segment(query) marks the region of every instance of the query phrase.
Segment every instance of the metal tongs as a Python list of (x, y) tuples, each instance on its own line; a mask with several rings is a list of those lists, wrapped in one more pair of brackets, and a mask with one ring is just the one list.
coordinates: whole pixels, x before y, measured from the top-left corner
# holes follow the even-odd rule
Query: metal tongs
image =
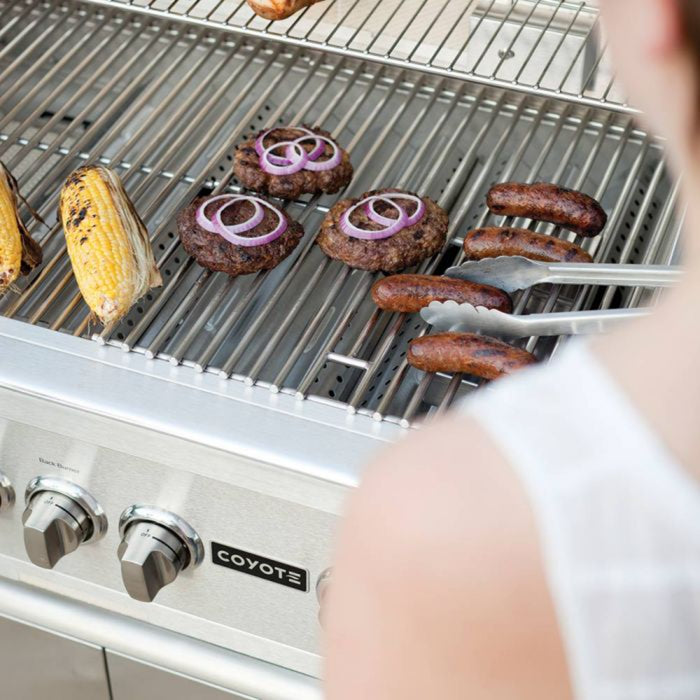
[(490, 285), (510, 293), (543, 283), (659, 287), (671, 286), (680, 280), (682, 273), (679, 267), (627, 264), (567, 263), (551, 263), (535, 261), (521, 256), (502, 256), (467, 262), (459, 266), (450, 268), (445, 272), (446, 276)]
[(483, 307), (476, 307), (467, 303), (459, 304), (453, 301), (441, 302), (435, 301), (420, 311), (421, 317), (438, 331), (480, 332), (488, 335), (506, 338), (518, 338), (534, 336), (577, 335), (605, 332), (622, 321), (641, 318), (650, 314), (650, 309), (627, 309), (617, 310), (563, 312), (518, 316)]

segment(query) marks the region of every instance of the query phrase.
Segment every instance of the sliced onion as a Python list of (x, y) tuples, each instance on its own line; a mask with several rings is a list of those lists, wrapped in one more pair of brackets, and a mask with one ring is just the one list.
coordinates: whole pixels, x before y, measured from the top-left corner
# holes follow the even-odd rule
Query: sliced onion
[[(420, 197), (402, 192), (391, 192), (380, 195), (375, 195), (365, 198), (348, 209), (340, 218), (340, 228), (346, 235), (364, 240), (380, 240), (388, 238), (402, 230), (419, 222), (425, 214), (426, 207), (424, 202)], [(364, 207), (369, 218), (375, 223), (385, 227), (379, 230), (362, 229), (351, 222), (351, 215), (360, 207)], [(376, 211), (375, 204), (379, 200), (394, 207), (399, 213), (398, 218), (394, 219), (383, 215)], [(410, 217), (404, 208), (394, 200), (405, 199), (416, 202), (416, 210)]]
[[(397, 199), (409, 200), (416, 203), (416, 211), (411, 215), (406, 214), (406, 226), (412, 226), (419, 222), (424, 216), (426, 207), (422, 198), (406, 193), (392, 192), (379, 196), (369, 198), (366, 208), (369, 218), (379, 224), (386, 225), (394, 220), (383, 216), (376, 212), (374, 204), (377, 200), (390, 201)], [(401, 210), (405, 213), (404, 208), (398, 205)]]
[(219, 228), (215, 222), (206, 216), (206, 208), (212, 203), (223, 200), (238, 200), (239, 195), (228, 194), (220, 195), (207, 199), (197, 210), (195, 219), (198, 225), (202, 228), (210, 232), (220, 234)]
[(400, 213), (399, 219), (391, 220), (392, 223), (383, 229), (377, 230), (362, 229), (355, 225), (351, 221), (351, 217), (354, 211), (366, 204), (366, 200), (363, 200), (350, 208), (341, 216), (340, 223), (340, 227), (345, 234), (352, 237), (364, 240), (380, 240), (388, 238), (394, 235), (405, 228), (405, 213), (398, 204), (394, 204)]
[[(224, 230), (228, 235), (233, 236), (250, 231), (260, 224), (264, 218), (264, 211), (259, 201), (251, 197), (240, 195), (225, 204), (216, 211), (213, 218), (214, 223), (218, 228), (217, 232)], [(245, 221), (239, 224), (229, 225), (224, 224), (222, 218), (222, 212), (235, 204), (244, 202), (248, 202), (254, 206), (254, 214)]]
[[(294, 141), (281, 141), (265, 149), (264, 153), (260, 160), (261, 169), (268, 174), (275, 175), (290, 175), (300, 171), (309, 163), (308, 156), (304, 148)], [(271, 151), (284, 147), (288, 159), (285, 165), (275, 165), (270, 159)]]
[[(309, 162), (303, 167), (307, 170), (316, 172), (330, 170), (338, 166), (342, 161), (342, 154), (336, 143), (325, 137), (314, 135), (313, 136), (320, 144), (320, 152), (318, 146), (308, 154)], [(317, 158), (325, 152), (325, 144), (331, 145), (333, 153), (328, 160), (318, 162)], [(298, 138), (295, 142), (297, 144), (309, 139), (311, 136)]]
[[(296, 141), (294, 142), (300, 144), (305, 141), (313, 138), (316, 142), (316, 144), (312, 150), (307, 154), (310, 162), (316, 161), (319, 157), (325, 153), (325, 142), (333, 143), (330, 140), (312, 133), (309, 134), (294, 140)], [(310, 169), (308, 163), (305, 169)]]
[[(383, 226), (391, 226), (398, 220), (402, 220), (405, 228), (408, 216), (403, 208), (388, 197), (378, 196), (373, 196), (366, 199), (364, 207), (367, 215), (374, 222)], [(388, 217), (378, 213), (374, 206), (377, 201), (383, 201), (388, 204), (398, 211), (399, 215), (397, 218)]]
[[(254, 247), (269, 244), (284, 234), (289, 226), (287, 220), (282, 212), (265, 200), (250, 195), (219, 195), (205, 201), (198, 209), (196, 213), (196, 222), (205, 230), (216, 233), (232, 244), (244, 247)], [(249, 202), (255, 207), (254, 215), (241, 224), (230, 226), (225, 225), (222, 219), (223, 211), (229, 207), (241, 202)], [(250, 231), (261, 223), (264, 217), (263, 206), (269, 208), (278, 218), (278, 223), (273, 231), (256, 237), (239, 236), (238, 233)], [(207, 218), (205, 210), (211, 203), (225, 199), (230, 200), (217, 210), (212, 221)]]
[[(330, 139), (319, 135), (304, 127), (274, 127), (262, 133), (255, 141), (255, 149), (260, 159), (260, 167), (264, 172), (274, 175), (289, 175), (304, 169), (316, 172), (330, 170), (338, 166), (342, 161), (342, 154), (336, 143)], [(265, 138), (273, 131), (286, 128), (301, 131), (303, 135), (296, 139), (289, 141), (281, 141), (267, 147), (264, 143)], [(333, 153), (329, 159), (318, 162), (318, 158), (325, 153), (326, 143), (332, 147)], [(315, 140), (315, 147), (307, 153), (300, 143), (311, 139)], [(271, 152), (285, 145), (285, 157), (279, 156)], [(299, 167), (299, 160), (305, 161), (303, 165)], [(303, 156), (299, 154), (303, 151)], [(290, 172), (289, 168), (293, 168)]]
[[(264, 141), (270, 133), (279, 129), (290, 129), (302, 132), (304, 138), (307, 136), (316, 136), (312, 131), (304, 127), (274, 127), (262, 133), (255, 141), (255, 149), (259, 157), (262, 159), (266, 150), (270, 151), (271, 147), (265, 148)], [(269, 162), (275, 165), (286, 165), (290, 164), (290, 160), (273, 154), (268, 154)], [(325, 148), (322, 144), (317, 144), (316, 148), (309, 154), (309, 158), (314, 160), (322, 154)], [(313, 157), (312, 154), (320, 148), (320, 152)]]

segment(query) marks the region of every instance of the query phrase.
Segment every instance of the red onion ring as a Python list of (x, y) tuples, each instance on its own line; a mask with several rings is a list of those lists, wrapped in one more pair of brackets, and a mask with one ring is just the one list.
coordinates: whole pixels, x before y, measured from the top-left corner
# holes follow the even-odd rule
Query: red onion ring
[[(314, 172), (330, 170), (338, 166), (342, 161), (342, 154), (338, 146), (332, 140), (325, 137), (314, 135), (314, 138), (321, 143), (321, 150), (315, 158), (311, 158), (311, 154), (316, 152), (318, 148), (313, 150), (309, 155), (309, 160), (304, 167), (304, 169)], [(317, 158), (325, 152), (325, 144), (331, 145), (333, 153), (328, 160), (317, 162)], [(299, 143), (312, 137), (301, 137), (294, 142)]]
[[(217, 224), (206, 216), (206, 208), (211, 204), (217, 201), (226, 200), (232, 200), (239, 201), (239, 195), (225, 194), (210, 198), (203, 203), (198, 209), (196, 213), (196, 221), (199, 226), (210, 232), (221, 235), (220, 228)], [(245, 222), (236, 226), (237, 230), (232, 232), (233, 235), (250, 230), (261, 223), (264, 217), (264, 213), (261, 206), (258, 202), (251, 201), (255, 210), (253, 216)], [(255, 221), (251, 226), (251, 221)]]
[(406, 226), (412, 226), (419, 222), (422, 218), (425, 212), (425, 202), (419, 197), (406, 193), (386, 193), (385, 195), (370, 198), (366, 205), (366, 210), (369, 218), (377, 223), (385, 226), (393, 224), (395, 220), (383, 216), (377, 212), (374, 205), (376, 201), (392, 201), (396, 199), (410, 200), (416, 203), (416, 209), (414, 213), (407, 216), (407, 221)]
[[(319, 135), (304, 127), (286, 127), (303, 133), (302, 137), (289, 141), (282, 141), (267, 147), (263, 144), (265, 139), (273, 130), (285, 127), (275, 127), (262, 133), (255, 141), (255, 149), (259, 156), (261, 169), (268, 174), (275, 175), (289, 175), (304, 169), (315, 172), (330, 170), (338, 166), (342, 161), (342, 154), (338, 146), (333, 140)], [(331, 157), (325, 161), (317, 162), (318, 158), (325, 153), (326, 144), (330, 145), (333, 150)], [(315, 147), (307, 153), (300, 143), (311, 139), (315, 140)], [(286, 146), (285, 151), (286, 158), (275, 155), (271, 152), (282, 146)], [(299, 159), (305, 159), (299, 155), (302, 151), (306, 159), (302, 166), (298, 167)], [(289, 167), (294, 169), (289, 171)]]
[[(259, 157), (262, 158), (265, 150), (264, 140), (270, 133), (279, 129), (291, 129), (299, 131), (307, 135), (314, 136), (316, 135), (310, 130), (304, 127), (272, 127), (261, 134), (255, 141), (255, 149)], [(277, 165), (283, 165), (288, 163), (287, 159), (272, 155), (269, 161)]]
[[(319, 157), (325, 153), (325, 142), (332, 143), (329, 139), (312, 133), (295, 139), (295, 143), (301, 144), (304, 141), (313, 138), (316, 142), (316, 144), (312, 150), (307, 154), (310, 162), (316, 161)], [(308, 169), (308, 163), (305, 167)]]
[[(389, 238), (405, 228), (416, 224), (423, 218), (426, 209), (424, 201), (420, 197), (402, 192), (391, 192), (383, 195), (375, 195), (365, 198), (348, 209), (340, 218), (340, 228), (346, 235), (363, 240), (380, 240)], [(385, 227), (379, 230), (362, 229), (351, 222), (351, 214), (360, 207), (364, 207), (369, 218), (374, 222)], [(395, 219), (381, 215), (376, 210), (374, 205), (376, 201), (381, 201), (392, 206), (399, 212), (399, 217)], [(404, 208), (394, 201), (396, 199), (407, 199), (417, 203), (416, 211), (410, 217)]]
[[(205, 201), (197, 210), (195, 219), (198, 225), (208, 231), (218, 234), (230, 243), (244, 247), (254, 247), (269, 244), (284, 234), (289, 226), (287, 220), (282, 212), (265, 200), (250, 195), (219, 195)], [(254, 215), (241, 224), (230, 226), (223, 224), (222, 215), (224, 210), (238, 202), (250, 202), (256, 209)], [(246, 237), (237, 235), (238, 233), (250, 231), (261, 223), (264, 217), (263, 206), (269, 208), (278, 218), (278, 224), (272, 232), (255, 237)], [(212, 221), (207, 218), (205, 211), (208, 206), (214, 202), (226, 199), (230, 200), (217, 210)]]
[(359, 202), (350, 208), (341, 216), (340, 223), (341, 230), (347, 235), (356, 238), (364, 240), (380, 240), (388, 238), (394, 235), (406, 227), (407, 216), (405, 211), (397, 204), (390, 200), (386, 200), (396, 208), (399, 213), (399, 218), (390, 220), (392, 223), (385, 228), (380, 230), (371, 230), (359, 228), (351, 222), (351, 216), (354, 211), (360, 207), (365, 206), (370, 198)]
[[(280, 141), (266, 148), (263, 155), (260, 160), (261, 168), (266, 173), (279, 176), (290, 175), (300, 171), (308, 164), (308, 154), (301, 145), (294, 141)], [(275, 165), (270, 159), (270, 152), (282, 147), (285, 147), (285, 153), (288, 158), (285, 165)], [(296, 151), (296, 162), (293, 158)]]

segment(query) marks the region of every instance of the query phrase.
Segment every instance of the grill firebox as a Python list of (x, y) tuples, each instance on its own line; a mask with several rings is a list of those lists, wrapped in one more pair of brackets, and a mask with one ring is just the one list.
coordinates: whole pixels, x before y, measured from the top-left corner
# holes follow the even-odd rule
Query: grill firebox
[[(375, 276), (327, 259), (313, 243), (323, 217), (337, 197), (322, 196), (290, 203), (287, 210), (305, 226), (307, 236), (293, 256), (273, 271), (236, 279), (202, 270), (181, 250), (174, 221), (176, 213), (199, 193), (241, 190), (231, 173), (232, 150), (245, 135), (278, 123), (323, 124), (350, 150), (357, 174), (345, 196), (384, 186), (404, 187), (433, 197), (450, 212), (450, 246), (420, 269), (438, 273), (460, 259), (460, 242), (467, 229), (494, 222), (485, 207), (485, 193), (492, 183), (509, 179), (552, 181), (582, 189), (600, 198), (611, 219), (603, 238), (584, 242), (599, 262), (669, 263), (675, 252), (680, 223), (673, 211), (679, 187), (666, 176), (661, 147), (633, 124), (630, 115), (436, 76), (179, 22), (99, 6), (2, 2), (0, 156), (18, 178), (29, 203), (49, 222), (50, 230), (31, 224), (45, 250), (45, 263), (0, 302), (3, 316), (89, 339), (96, 333), (74, 281), (56, 213), (57, 193), (66, 174), (88, 160), (116, 167), (148, 226), (165, 285), (150, 292), (112, 333), (95, 336), (99, 342), (182, 367), (182, 372), (207, 372), (408, 426), (422, 414), (440, 412), (476, 385), (469, 378), (423, 375), (406, 366), (407, 341), (427, 331), (419, 317), (377, 312), (367, 294)], [(649, 301), (642, 290), (542, 288), (516, 297), (517, 313), (630, 306)], [(561, 340), (532, 338), (521, 343), (545, 360)], [(541, 224), (535, 230), (571, 235)]]

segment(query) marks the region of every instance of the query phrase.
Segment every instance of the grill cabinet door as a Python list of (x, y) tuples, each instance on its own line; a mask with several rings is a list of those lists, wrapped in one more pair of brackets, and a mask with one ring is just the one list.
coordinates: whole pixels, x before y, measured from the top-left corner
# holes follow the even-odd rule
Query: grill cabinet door
[(8, 700), (37, 700), (44, 697), (53, 700), (110, 700), (104, 657), (101, 648), (56, 635), (43, 630), (0, 617), (0, 677), (2, 681), (1, 698)]
[(207, 685), (185, 676), (180, 676), (160, 668), (142, 663), (107, 650), (106, 655), (112, 691), (112, 700), (154, 700), (158, 698), (166, 698), (170, 700), (228, 700), (255, 700), (248, 696), (244, 696)]

